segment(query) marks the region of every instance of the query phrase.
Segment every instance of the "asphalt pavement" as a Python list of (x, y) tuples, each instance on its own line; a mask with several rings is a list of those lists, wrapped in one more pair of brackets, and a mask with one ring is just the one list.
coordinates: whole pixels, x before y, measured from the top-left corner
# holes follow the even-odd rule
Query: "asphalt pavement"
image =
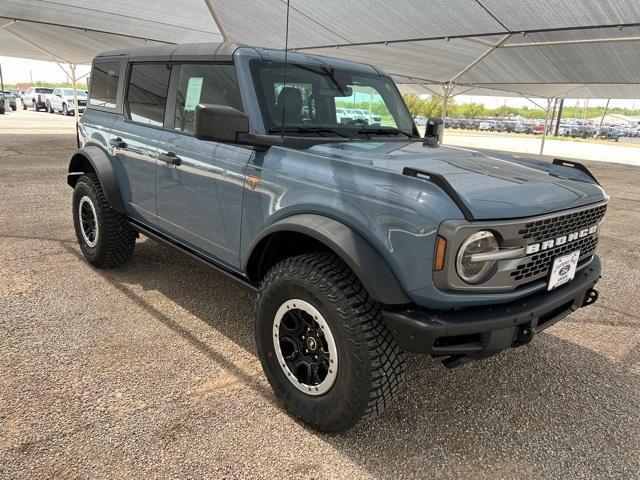
[[(599, 248), (605, 267), (598, 304), (579, 311), (535, 338), (530, 345), (448, 371), (437, 360), (422, 356), (409, 357), (407, 386), (395, 405), (379, 419), (342, 435), (322, 435), (296, 422), (280, 409), (261, 371), (253, 337), (253, 294), (211, 269), (152, 240), (140, 238), (131, 262), (121, 269), (98, 271), (84, 262), (75, 239), (71, 216), (71, 190), (65, 183), (66, 165), (75, 141), (73, 134), (27, 134), (25, 129), (7, 126), (19, 113), (0, 121), (0, 136), (0, 479), (66, 478), (474, 478), (640, 478), (640, 220), (640, 167), (587, 162), (612, 197)], [(49, 122), (41, 112), (38, 122)]]

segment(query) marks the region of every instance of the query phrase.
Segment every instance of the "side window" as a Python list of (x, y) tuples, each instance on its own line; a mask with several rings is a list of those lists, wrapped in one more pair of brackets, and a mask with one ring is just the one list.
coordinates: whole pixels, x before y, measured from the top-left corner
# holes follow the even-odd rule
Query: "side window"
[(242, 102), (234, 66), (219, 64), (184, 64), (173, 67), (179, 69), (174, 129), (193, 133), (195, 108), (199, 103), (223, 105), (232, 107), (242, 111)]
[(170, 71), (168, 65), (163, 63), (141, 63), (139, 64), (132, 64), (125, 104), (127, 114), (132, 121), (155, 126), (162, 126), (163, 122)]
[(107, 108), (116, 108), (116, 103), (118, 82), (120, 74), (121, 66), (120, 62), (110, 62), (106, 63), (96, 63), (93, 67), (90, 78), (90, 104)]

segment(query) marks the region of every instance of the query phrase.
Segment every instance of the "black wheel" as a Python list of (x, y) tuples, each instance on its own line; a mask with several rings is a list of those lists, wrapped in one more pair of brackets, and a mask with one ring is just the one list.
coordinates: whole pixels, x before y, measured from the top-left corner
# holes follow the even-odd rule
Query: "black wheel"
[(88, 174), (80, 177), (76, 183), (73, 195), (73, 215), (76, 234), (79, 245), (87, 261), (98, 268), (105, 268), (116, 267), (126, 262), (132, 255), (137, 234), (128, 224), (124, 216), (111, 208), (105, 197), (97, 177), (93, 174)]
[(66, 103), (64, 103), (62, 107), (63, 108), (62, 113), (66, 116), (70, 115), (69, 114), (68, 109)]
[(27, 110), (27, 104), (24, 102), (22, 102), (22, 104), (23, 110)]
[(14, 111), (18, 110), (17, 109), (17, 106), (11, 106), (11, 110)]
[(34, 111), (36, 111), (37, 113), (38, 109), (37, 104), (34, 100), (33, 103), (32, 103)]
[(371, 299), (359, 280), (343, 261), (331, 253), (317, 252), (287, 259), (274, 266), (266, 275), (259, 291), (256, 307), (256, 337), (258, 354), (265, 374), (279, 400), (289, 412), (316, 429), (329, 432), (345, 431), (361, 421), (378, 416), (389, 405), (400, 389), (404, 378), (405, 355), (395, 343), (383, 321), (379, 305)]
[(55, 113), (54, 112), (54, 110), (49, 102), (47, 102), (46, 107), (47, 111), (51, 114)]

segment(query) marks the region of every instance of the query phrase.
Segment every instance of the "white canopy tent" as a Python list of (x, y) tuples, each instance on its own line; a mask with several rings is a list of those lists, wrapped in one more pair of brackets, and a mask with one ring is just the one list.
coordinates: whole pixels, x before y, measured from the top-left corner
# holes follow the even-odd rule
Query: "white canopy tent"
[(344, 58), (374, 64), (392, 74), (403, 92), (443, 94), (445, 104), (449, 97), (460, 94), (562, 98), (640, 98), (640, 0), (382, 0), (251, 0), (173, 0), (136, 1), (114, 0), (108, 3), (95, 0), (3, 0), (0, 4), (0, 55), (52, 60), (71, 65), (89, 62), (100, 51), (144, 44), (201, 42), (225, 40), (268, 47), (283, 48)]
[[(218, 42), (222, 39), (207, 3), (201, 0), (141, 1), (112, 0), (108, 2), (93, 0), (1, 0), (0, 5), (0, 55), (40, 60), (54, 61), (61, 65), (73, 84), (78, 80), (75, 73), (76, 65), (90, 63), (98, 53), (108, 50), (138, 46), (169, 43)], [(74, 100), (77, 104), (76, 89), (74, 85)]]

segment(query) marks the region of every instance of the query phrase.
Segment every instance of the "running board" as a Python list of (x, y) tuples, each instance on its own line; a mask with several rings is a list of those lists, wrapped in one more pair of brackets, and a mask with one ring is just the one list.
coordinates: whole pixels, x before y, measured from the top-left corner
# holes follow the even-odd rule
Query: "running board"
[(257, 286), (250, 282), (250, 280), (244, 276), (217, 262), (211, 258), (196, 251), (186, 246), (176, 242), (166, 236), (147, 227), (129, 218), (128, 223), (132, 228), (148, 237), (161, 243), (166, 244), (191, 257), (196, 259), (209, 266), (214, 268), (228, 277), (232, 279), (254, 292), (257, 291)]

